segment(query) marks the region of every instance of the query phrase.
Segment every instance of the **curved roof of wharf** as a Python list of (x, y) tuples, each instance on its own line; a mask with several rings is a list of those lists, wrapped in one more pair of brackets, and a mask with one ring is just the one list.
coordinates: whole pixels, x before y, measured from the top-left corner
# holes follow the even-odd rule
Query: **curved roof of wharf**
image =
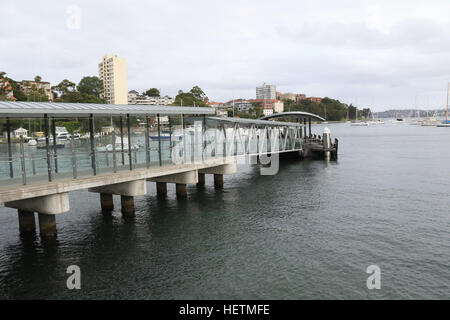
[(43, 102), (8, 102), (0, 101), (0, 115), (14, 117), (41, 116), (45, 114), (71, 117), (82, 116), (88, 116), (91, 114), (99, 116), (124, 115), (128, 114), (133, 115), (178, 115), (185, 114), (208, 115), (215, 115), (215, 109), (208, 107), (185, 107), (175, 106), (153, 105), (111, 104), (77, 103)]

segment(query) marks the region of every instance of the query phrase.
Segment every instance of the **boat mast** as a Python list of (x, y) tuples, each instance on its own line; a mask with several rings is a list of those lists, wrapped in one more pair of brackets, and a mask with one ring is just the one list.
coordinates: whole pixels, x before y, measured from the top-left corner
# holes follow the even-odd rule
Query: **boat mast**
[(448, 83), (447, 96), (446, 111), (446, 119), (448, 122), (448, 113), (449, 99), (450, 83), (450, 82)]

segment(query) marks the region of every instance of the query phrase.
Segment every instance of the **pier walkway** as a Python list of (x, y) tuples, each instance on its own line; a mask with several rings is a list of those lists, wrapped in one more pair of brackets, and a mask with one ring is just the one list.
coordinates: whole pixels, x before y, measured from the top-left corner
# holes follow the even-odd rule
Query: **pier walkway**
[[(91, 192), (99, 193), (102, 212), (109, 215), (113, 208), (113, 195), (121, 196), (122, 216), (129, 218), (134, 216), (134, 197), (147, 194), (147, 181), (156, 182), (158, 197), (167, 194), (167, 183), (175, 183), (178, 198), (186, 197), (186, 184), (205, 185), (205, 174), (213, 174), (215, 188), (223, 188), (223, 174), (235, 174), (237, 161), (244, 158), (247, 163), (262, 162), (261, 174), (275, 174), (278, 169), (278, 160), (281, 155), (307, 156), (316, 149), (326, 153), (335, 150), (329, 135), (321, 138), (311, 134), (311, 120), (322, 120), (318, 116), (306, 113), (296, 115), (287, 122), (215, 117), (213, 108), (167, 106), (18, 102), (0, 102), (0, 121), (4, 134), (0, 146), (0, 202), (9, 207), (18, 209), (20, 231), (24, 233), (35, 231), (35, 212), (38, 213), (41, 237), (56, 237), (56, 224), (55, 215), (69, 211), (69, 192), (86, 188)], [(60, 128), (70, 127), (71, 134), (61, 132)], [(23, 133), (25, 128), (29, 129), (26, 137)]]

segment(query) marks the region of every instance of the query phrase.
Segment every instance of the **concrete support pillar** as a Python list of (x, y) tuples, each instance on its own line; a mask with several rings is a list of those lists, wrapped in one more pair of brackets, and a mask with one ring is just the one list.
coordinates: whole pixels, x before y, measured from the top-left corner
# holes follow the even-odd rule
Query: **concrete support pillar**
[(163, 182), (156, 182), (157, 196), (160, 197), (165, 197), (167, 194), (167, 183)]
[(134, 200), (133, 196), (128, 196), (122, 195), (121, 198), (121, 204), (122, 216), (125, 218), (131, 218), (135, 216), (135, 213)]
[(178, 198), (186, 198), (187, 196), (187, 189), (186, 184), (178, 183), (176, 183), (176, 194)]
[(57, 233), (56, 226), (56, 222), (55, 215), (53, 214), (47, 214), (39, 213), (38, 215), (39, 221), (39, 225), (41, 237), (46, 238), (52, 238), (56, 237)]
[(215, 188), (223, 188), (223, 174), (214, 174), (214, 184)]
[(205, 174), (203, 173), (198, 173), (198, 179), (197, 186), (204, 186), (205, 184)]
[(102, 213), (105, 214), (111, 213), (114, 209), (113, 196), (112, 194), (108, 194), (100, 193), (100, 197)]
[(34, 233), (35, 231), (35, 217), (34, 212), (19, 209), (18, 211), (19, 225), (19, 229), (21, 234), (30, 233)]

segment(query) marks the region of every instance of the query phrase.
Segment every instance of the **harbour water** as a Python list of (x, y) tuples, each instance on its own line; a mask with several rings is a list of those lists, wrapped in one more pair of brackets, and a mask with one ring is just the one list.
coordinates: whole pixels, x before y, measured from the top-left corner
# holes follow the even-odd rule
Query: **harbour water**
[[(260, 176), (258, 166), (240, 165), (235, 176), (224, 176), (224, 190), (215, 190), (209, 175), (204, 188), (188, 187), (188, 200), (176, 200), (174, 186), (169, 185), (167, 199), (157, 199), (154, 184), (149, 183), (148, 196), (136, 198), (136, 219), (131, 222), (122, 220), (119, 211), (110, 220), (101, 216), (98, 194), (79, 191), (70, 194), (70, 212), (57, 215), (58, 237), (57, 243), (42, 243), (38, 236), (34, 239), (20, 239), (18, 228), (17, 211), (0, 206), (0, 299), (92, 299), (96, 298), (147, 299), (413, 299), (450, 298), (450, 129), (392, 124), (364, 127), (352, 127), (347, 124), (328, 124), (333, 137), (339, 138), (339, 158), (338, 162), (310, 161), (282, 161), (278, 175)], [(68, 290), (66, 286), (66, 268), (77, 264), (81, 269), (81, 290)], [(381, 270), (381, 290), (368, 290), (366, 267), (377, 264)], [(314, 127), (316, 133), (323, 131), (324, 125)], [(120, 208), (118, 197), (115, 201), (116, 208)]]

